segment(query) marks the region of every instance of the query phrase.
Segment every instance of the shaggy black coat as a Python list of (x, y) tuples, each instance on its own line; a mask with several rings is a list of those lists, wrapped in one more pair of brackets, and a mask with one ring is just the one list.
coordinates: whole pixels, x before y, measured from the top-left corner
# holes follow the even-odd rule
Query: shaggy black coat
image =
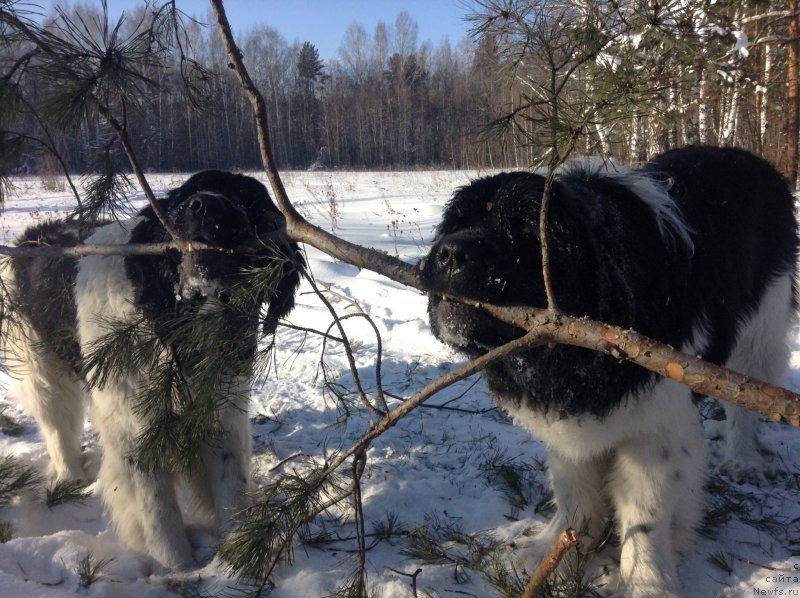
[[(557, 304), (564, 312), (631, 329), (678, 348), (693, 342), (699, 330), (708, 335), (702, 357), (720, 365), (728, 358), (741, 325), (758, 305), (773, 278), (794, 268), (798, 247), (793, 198), (783, 177), (767, 162), (745, 151), (728, 148), (691, 147), (667, 152), (634, 171), (617, 171), (610, 167), (577, 166), (562, 172), (554, 182), (548, 227), (551, 275)], [(443, 292), (503, 306), (546, 307), (541, 267), (539, 212), (545, 178), (539, 174), (512, 171), (480, 179), (458, 190), (445, 209), (433, 247), (420, 266), (423, 280), (433, 292), (429, 296), (429, 316), (434, 335), (473, 358), (522, 334), (520, 330), (497, 321), (479, 309), (440, 298)], [(496, 395), (539, 412), (554, 410), (565, 415), (593, 414), (601, 417), (656, 377), (641, 367), (589, 350), (561, 345), (554, 348), (536, 348), (488, 367), (485, 378)]]

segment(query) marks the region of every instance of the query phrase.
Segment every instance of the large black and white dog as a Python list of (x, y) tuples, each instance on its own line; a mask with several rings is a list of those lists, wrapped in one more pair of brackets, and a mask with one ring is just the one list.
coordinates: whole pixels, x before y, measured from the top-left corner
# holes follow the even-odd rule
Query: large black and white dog
[[(549, 227), (550, 265), (556, 301), (563, 311), (632, 329), (692, 354), (776, 384), (781, 382), (787, 359), (786, 333), (795, 316), (795, 277), (798, 237), (793, 200), (782, 177), (766, 161), (738, 149), (691, 147), (667, 152), (634, 171), (596, 164), (573, 165), (559, 174), (553, 188)], [(549, 471), (557, 512), (538, 539), (545, 548), (566, 526), (585, 526), (588, 537), (598, 540), (607, 521), (613, 518), (621, 543), (620, 576), (628, 596), (680, 596), (676, 564), (702, 514), (706, 459), (699, 418), (691, 392), (684, 386), (596, 352), (567, 346), (536, 348), (488, 367), (484, 376), (498, 403), (544, 442), (549, 451)], [(538, 224), (544, 178), (538, 174), (515, 172), (486, 177), (459, 189), (446, 207), (433, 247), (421, 264), (422, 277), (431, 290), (428, 313), (436, 337), (473, 358), (522, 334), (520, 330), (491, 318), (484, 311), (442, 298), (445, 293), (500, 305), (545, 307)], [(722, 470), (735, 477), (764, 468), (756, 437), (757, 417), (733, 408), (726, 408), (729, 427)]]
[[(93, 255), (79, 259), (16, 258), (4, 266), (3, 279), (16, 305), (17, 325), (12, 327), (6, 353), (21, 381), (20, 398), (37, 419), (51, 458), (51, 477), (56, 481), (85, 478), (79, 441), (84, 425), (85, 382), (93, 378), (91, 369), (81, 378), (81, 361), (109, 331), (108, 322), (146, 321), (155, 331), (168, 329), (167, 323), (176, 318), (190, 322), (213, 305), (224, 305), (246, 268), (274, 267), (276, 281), (227, 324), (225, 341), (234, 351), (215, 348), (214, 355), (181, 371), (191, 389), (201, 367), (235, 372), (228, 394), (217, 401), (215, 442), (203, 444), (189, 468), (188, 481), (201, 503), (213, 512), (217, 528), (224, 529), (233, 513), (241, 509), (248, 486), (251, 449), (247, 402), (250, 376), (241, 366), (251, 365), (260, 329), (269, 334), (294, 305), (294, 296), (304, 264), (297, 246), (285, 236), (285, 221), (261, 183), (247, 176), (220, 171), (202, 171), (159, 200), (168, 220), (184, 240), (200, 241), (220, 247), (257, 246), (266, 235), (274, 238), (259, 251), (244, 254), (211, 250), (130, 257)], [(118, 370), (91, 390), (91, 418), (103, 451), (99, 477), (101, 492), (119, 536), (128, 547), (166, 567), (187, 566), (193, 560), (175, 490), (178, 472), (163, 466), (151, 472), (136, 465), (133, 455), (150, 418), (137, 407), (138, 395), (150, 380), (151, 369)], [(50, 245), (73, 246), (84, 242), (102, 245), (169, 241), (169, 236), (149, 206), (131, 220), (87, 226), (62, 220), (31, 227), (17, 241), (20, 246)], [(266, 314), (258, 312), (268, 302)]]

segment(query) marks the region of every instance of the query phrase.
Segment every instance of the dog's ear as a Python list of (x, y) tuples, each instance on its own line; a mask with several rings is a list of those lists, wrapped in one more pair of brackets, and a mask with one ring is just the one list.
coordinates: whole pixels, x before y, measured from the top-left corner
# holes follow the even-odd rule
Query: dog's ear
[(262, 330), (264, 335), (274, 334), (279, 320), (287, 316), (295, 306), (295, 296), (301, 280), (301, 273), (305, 268), (305, 262), (295, 243), (290, 243), (288, 247), (293, 253), (292, 262), (287, 262), (282, 265), (282, 274), (277, 286), (269, 298), (269, 303)]
[(268, 233), (283, 227), (286, 223), (283, 215), (274, 203), (265, 186), (254, 178), (245, 175), (235, 174), (235, 188), (247, 212), (256, 234)]

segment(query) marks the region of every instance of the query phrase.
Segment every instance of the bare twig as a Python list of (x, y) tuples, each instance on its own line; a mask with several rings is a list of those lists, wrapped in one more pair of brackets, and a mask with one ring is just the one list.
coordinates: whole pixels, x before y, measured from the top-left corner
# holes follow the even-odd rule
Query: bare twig
[(534, 330), (515, 340), (489, 351), (484, 355), (445, 375), (438, 378), (430, 383), (381, 419), (377, 424), (371, 426), (350, 449), (342, 453), (328, 465), (327, 470), (332, 472), (339, 468), (345, 461), (369, 445), (376, 438), (395, 425), (410, 412), (439, 391), (482, 370), (489, 364), (545, 342), (538, 330)]
[(156, 217), (172, 239), (180, 245), (182, 249), (187, 250), (191, 249), (191, 242), (181, 240), (179, 235), (167, 218), (145, 176), (129, 138), (127, 127), (113, 115), (107, 106), (99, 104), (98, 110), (115, 132), (122, 145), (129, 162), (140, 185)]
[(299, 451), (281, 460), (275, 465), (269, 468), (268, 472), (272, 473), (276, 471), (282, 467), (287, 463), (295, 459), (302, 458), (307, 458), (308, 456), (307, 454), (301, 451)]
[(364, 521), (363, 504), (361, 489), (361, 478), (366, 467), (367, 457), (366, 450), (362, 450), (354, 456), (352, 465), (353, 485), (353, 496), (356, 530), (358, 546), (358, 560), (359, 564), (358, 577), (358, 583), (359, 595), (366, 595), (366, 534)]
[[(555, 176), (555, 170), (550, 168), (545, 180), (541, 201), (539, 222), (542, 271), (545, 293), (547, 301), (548, 310), (554, 313), (558, 311), (558, 308), (554, 293), (549, 259), (550, 255), (549, 248), (549, 236), (547, 232), (547, 227), (549, 220), (549, 207), (552, 194), (552, 189)], [(554, 153), (553, 161), (558, 160)]]
[(274, 231), (260, 235), (256, 242), (228, 249), (213, 245), (196, 241), (189, 242), (183, 241), (175, 241), (160, 243), (136, 243), (116, 245), (107, 245), (85, 244), (68, 247), (51, 245), (34, 245), (8, 246), (0, 245), (0, 256), (7, 256), (17, 258), (32, 258), (36, 257), (57, 258), (77, 258), (92, 255), (112, 256), (153, 255), (162, 254), (171, 249), (182, 251), (195, 251), (206, 250), (233, 253), (258, 253), (264, 251), (264, 243), (285, 238), (286, 229), (282, 227)]
[(311, 276), (306, 276), (307, 280), (312, 287), (319, 298), (330, 312), (333, 317), (333, 322), (326, 331), (323, 337), (323, 348), (322, 352), (324, 358), (325, 347), (330, 331), (334, 326), (338, 329), (348, 362), (360, 399), (373, 414), (378, 417), (383, 417), (385, 413), (374, 406), (369, 400), (362, 386), (359, 373), (356, 365), (352, 347), (347, 337), (341, 322), (348, 316), (340, 317), (329, 302), (318, 288), (315, 282)]
[(553, 573), (568, 550), (573, 547), (578, 543), (578, 536), (574, 529), (568, 528), (560, 534), (550, 549), (541, 562), (537, 570), (530, 579), (526, 587), (522, 598), (533, 598), (536, 594), (546, 579)]
[(412, 598), (418, 598), (417, 587), (417, 577), (423, 572), (423, 568), (419, 568), (413, 573), (406, 573), (398, 570), (391, 567), (385, 566), (385, 569), (399, 575), (411, 578), (412, 588)]
[(365, 268), (382, 274), (402, 284), (416, 288), (422, 288), (418, 271), (397, 258), (374, 250), (369, 250), (339, 238), (305, 220), (290, 202), (276, 165), (270, 141), (266, 104), (263, 97), (252, 80), (244, 64), (241, 50), (237, 46), (221, 0), (210, 0), (229, 60), (229, 65), (235, 72), (253, 108), (258, 137), (259, 148), (265, 169), (277, 202), (287, 221), (287, 229), (291, 237), (297, 241), (309, 244), (329, 255), (360, 268)]

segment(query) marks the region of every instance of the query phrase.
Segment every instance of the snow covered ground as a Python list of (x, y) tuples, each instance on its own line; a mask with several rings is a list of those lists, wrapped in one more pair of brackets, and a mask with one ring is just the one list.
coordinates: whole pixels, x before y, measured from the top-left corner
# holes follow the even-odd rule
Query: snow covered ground
[[(446, 536), (447, 556), (433, 563), (408, 556), (408, 534), (401, 533), (376, 542), (367, 555), (368, 579), (384, 598), (411, 597), (415, 579), (418, 595), (443, 597), (499, 595), (480, 575), (456, 561), (469, 555), (468, 543), (457, 539), (472, 538), (473, 552), (496, 541), (508, 555), (508, 542), (547, 519), (540, 509), (548, 494), (541, 445), (495, 410), (481, 380), (461, 382), (428, 402), (448, 409), (420, 408), (372, 444), (363, 489), (367, 531), (394, 518), (400, 530), (426, 529), (433, 535)], [(84, 502), (47, 508), (41, 491), (28, 493), (0, 513), (14, 528), (13, 540), (0, 545), (0, 597), (108, 596), (136, 597), (237, 595), (237, 583), (211, 555), (212, 539), (199, 528), (194, 534), (200, 565), (193, 571), (150, 577), (140, 563), (119, 545), (103, 513), (97, 493)], [(775, 452), (782, 474), (764, 487), (736, 486), (714, 477), (710, 491), (715, 524), (712, 537), (700, 536), (680, 571), (688, 596), (800, 595), (800, 491), (800, 431), (778, 424), (763, 424), (764, 442)], [(477, 174), (464, 172), (362, 173), (285, 173), (285, 182), (291, 198), (309, 219), (349, 240), (415, 261), (424, 253), (445, 202), (455, 188)], [(323, 391), (320, 339), (289, 328), (279, 328), (275, 367), (267, 380), (254, 388), (251, 411), (256, 452), (253, 465), (258, 480), (301, 465), (300, 455), (319, 457), (350, 444), (368, 427), (369, 415), (355, 409), (345, 422), (335, 401)], [(333, 290), (329, 297), (340, 314), (354, 311), (353, 301), (374, 318), (383, 342), (383, 386), (394, 395), (407, 396), (463, 361), (431, 336), (425, 314), (426, 297), (373, 273), (337, 262), (309, 247), (307, 255), (315, 280)], [(311, 530), (322, 541), (295, 545), (294, 562), (278, 568), (271, 597), (312, 598), (329, 595), (356, 569), (353, 515), (344, 509), (319, 521)], [(20, 179), (0, 218), (0, 242), (6, 244), (31, 223), (69, 210), (73, 202), (67, 193), (45, 191), (39, 178)], [(0, 433), (0, 455), (13, 455), (44, 472), (48, 456), (33, 421), (15, 403), (13, 380), (1, 378), (0, 405), (3, 414), (22, 424), (21, 434)], [(376, 338), (371, 328), (358, 318), (345, 321), (348, 337), (354, 342), (362, 380), (374, 389)], [(323, 331), (332, 322), (329, 313), (304, 282), (290, 323)], [(338, 346), (327, 347), (325, 365), (344, 386), (351, 386), (345, 356)], [(788, 387), (800, 389), (800, 341), (795, 329)], [(98, 580), (83, 588), (78, 570), (87, 557), (94, 563), (105, 561)], [(613, 580), (613, 562), (606, 559), (611, 575), (595, 565), (587, 571), (604, 594)], [(152, 186), (161, 190), (180, 184), (181, 175), (158, 175), (150, 178)], [(719, 423), (711, 418), (704, 423), (713, 449)], [(95, 440), (89, 423), (83, 442), (93, 452)]]

